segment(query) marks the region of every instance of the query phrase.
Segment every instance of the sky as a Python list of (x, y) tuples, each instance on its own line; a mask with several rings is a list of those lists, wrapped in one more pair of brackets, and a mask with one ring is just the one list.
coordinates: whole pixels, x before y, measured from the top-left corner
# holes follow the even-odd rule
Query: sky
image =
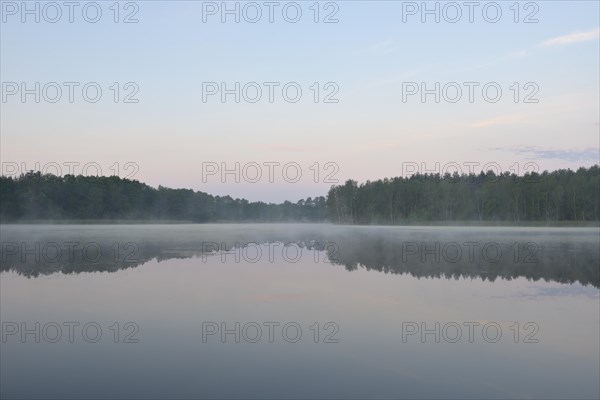
[(150, 184), (199, 190), (209, 193), (272, 202), (325, 195), (331, 185), (353, 179), (359, 182), (420, 172), (476, 172), (488, 168), (520, 173), (599, 164), (600, 130), (600, 1), (475, 2), (329, 1), (267, 2), (138, 1), (132, 2), (1, 2), (0, 72), (2, 84), (0, 154), (4, 176), (36, 168), (48, 172), (121, 175)]

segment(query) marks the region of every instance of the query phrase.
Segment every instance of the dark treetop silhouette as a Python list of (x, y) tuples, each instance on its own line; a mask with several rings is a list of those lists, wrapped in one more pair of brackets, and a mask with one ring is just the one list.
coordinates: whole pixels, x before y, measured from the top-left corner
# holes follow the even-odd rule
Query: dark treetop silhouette
[(250, 202), (244, 199), (234, 199), (229, 196), (213, 196), (202, 192), (185, 189), (171, 189), (160, 186), (156, 189), (138, 181), (124, 179), (114, 176), (109, 177), (79, 176), (67, 175), (63, 177), (31, 172), (15, 178), (9, 177), (0, 177), (0, 218), (6, 222), (20, 220), (99, 220), (103, 219), (140, 220), (165, 220), (199, 222), (224, 221), (325, 221), (325, 211), (326, 199), (322, 197), (309, 198), (293, 203), (287, 201), (281, 204), (269, 204), (262, 202)]
[(529, 173), (523, 176), (507, 173), (496, 175), (492, 170), (482, 174), (459, 175), (419, 174), (406, 178), (400, 177), (369, 182), (360, 185), (350, 179), (343, 185), (331, 187), (327, 198), (328, 216), (332, 222), (357, 224), (393, 224), (426, 221), (504, 221), (508, 222), (531, 221), (599, 221), (600, 209), (600, 168), (596, 165), (589, 168), (580, 168), (576, 171), (566, 170), (539, 173)]
[(538, 173), (528, 173), (523, 176), (507, 173), (497, 175), (493, 172), (465, 175), (418, 174), (407, 178), (398, 177), (359, 184), (351, 179), (342, 185), (331, 187), (327, 197), (308, 198), (294, 203), (270, 204), (208, 194), (188, 189), (171, 189), (160, 186), (156, 189), (137, 181), (113, 177), (57, 176), (32, 172), (16, 177), (0, 177), (0, 219), (4, 222), (23, 220), (165, 220), (199, 222), (240, 221), (270, 222), (283, 221), (303, 221), (318, 222), (328, 220), (335, 223), (352, 224), (401, 224), (427, 222), (478, 221), (490, 221), (512, 223), (533, 222), (598, 222), (600, 218), (600, 168), (596, 165), (589, 168)]

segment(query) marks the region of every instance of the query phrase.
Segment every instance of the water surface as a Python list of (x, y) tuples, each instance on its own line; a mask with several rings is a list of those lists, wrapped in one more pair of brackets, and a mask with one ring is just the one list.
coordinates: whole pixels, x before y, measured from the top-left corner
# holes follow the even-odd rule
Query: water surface
[(0, 383), (2, 398), (264, 398), (598, 398), (600, 394), (600, 312), (599, 231), (595, 228), (526, 228), (352, 227), (302, 224), (232, 225), (34, 225), (2, 225), (0, 307), (3, 332)]

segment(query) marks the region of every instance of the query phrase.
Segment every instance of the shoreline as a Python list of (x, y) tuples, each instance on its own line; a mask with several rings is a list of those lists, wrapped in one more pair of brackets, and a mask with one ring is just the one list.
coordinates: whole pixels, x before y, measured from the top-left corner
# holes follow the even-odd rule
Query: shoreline
[(333, 223), (325, 221), (276, 221), (272, 222), (258, 221), (218, 221), (202, 222), (171, 220), (99, 220), (31, 220), (9, 221), (0, 221), (0, 225), (216, 225), (250, 224), (267, 225), (298, 224), (302, 225), (315, 224), (350, 227), (354, 226), (359, 227), (422, 227), (424, 226), (433, 227), (546, 227), (550, 228), (557, 227), (577, 227), (600, 228), (600, 222), (596, 221), (556, 221), (552, 222), (540, 221), (525, 221), (517, 222), (495, 221), (412, 221), (400, 224), (345, 224)]

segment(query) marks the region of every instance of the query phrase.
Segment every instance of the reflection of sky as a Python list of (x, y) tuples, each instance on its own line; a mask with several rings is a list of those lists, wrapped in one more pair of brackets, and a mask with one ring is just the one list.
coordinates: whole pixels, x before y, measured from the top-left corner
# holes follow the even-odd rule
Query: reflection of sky
[[(578, 284), (568, 285), (570, 284), (558, 284), (550, 282), (546, 282), (546, 284), (542, 286), (529, 286), (526, 291), (516, 295), (528, 299), (534, 300), (540, 297), (562, 297), (583, 296), (592, 299), (599, 299), (600, 295), (600, 290), (591, 286), (585, 286)], [(508, 296), (500, 296), (497, 298), (505, 298)]]
[[(131, 395), (147, 397), (288, 397), (434, 397), (487, 398), (526, 397), (598, 397), (600, 313), (598, 299), (588, 295), (563, 296), (562, 287), (590, 293), (592, 289), (522, 279), (489, 281), (477, 279), (446, 280), (377, 273), (362, 269), (349, 273), (341, 266), (315, 261), (312, 253), (305, 253), (298, 263), (285, 262), (277, 251), (274, 262), (222, 262), (219, 257), (153, 261), (139, 268), (111, 273), (90, 273), (26, 279), (13, 273), (3, 273), (0, 283), (2, 321), (83, 321), (96, 321), (105, 327), (116, 321), (135, 321), (140, 327), (139, 344), (113, 344), (110, 337), (98, 343), (18, 344), (13, 341), (2, 345), (2, 395), (20, 392), (29, 396), (72, 393), (73, 397)], [(282, 342), (239, 343), (201, 342), (202, 321), (229, 322), (298, 322), (305, 331), (302, 340), (295, 344)], [(476, 330), (475, 343), (421, 343), (418, 337), (402, 343), (402, 322), (425, 322), (431, 328), (435, 322), (496, 322), (502, 327), (503, 337), (495, 344), (485, 342)], [(309, 326), (318, 321), (322, 325), (331, 320), (339, 325), (339, 344), (315, 344)], [(534, 321), (539, 327), (537, 344), (514, 343), (510, 325)], [(525, 293), (545, 293), (532, 299), (521, 295)]]

